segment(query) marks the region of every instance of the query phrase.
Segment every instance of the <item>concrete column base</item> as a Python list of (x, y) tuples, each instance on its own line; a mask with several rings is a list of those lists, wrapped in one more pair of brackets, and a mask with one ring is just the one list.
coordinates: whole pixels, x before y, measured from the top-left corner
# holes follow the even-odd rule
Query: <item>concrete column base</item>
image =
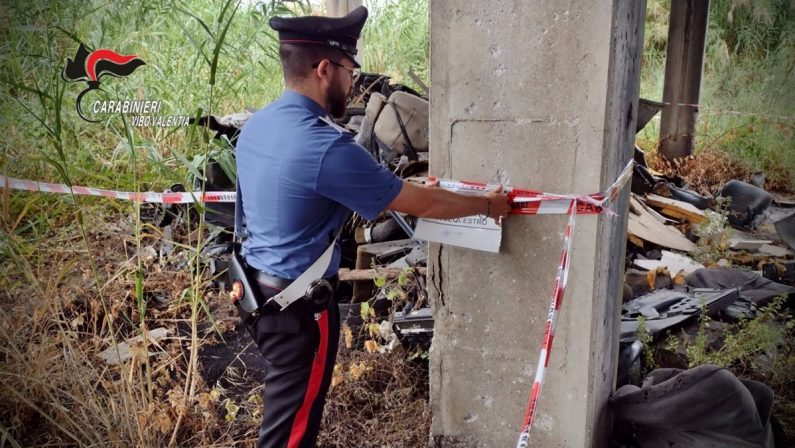
[[(512, 2), (507, 0), (458, 2), (431, 0), (431, 175), (453, 179), (489, 182), (499, 168), (507, 172), (512, 186), (564, 193), (593, 193), (608, 186), (631, 157), (638, 103), (639, 67), (642, 49), (645, 2)], [(505, 224), (501, 254), (497, 255), (432, 244), (429, 254), (429, 286), (436, 324), (431, 357), (431, 402), (433, 417), (430, 446), (496, 447), (515, 446), (532, 384), (567, 218), (563, 215), (509, 218)], [(613, 388), (617, 356), (620, 285), (625, 244), (627, 186), (618, 207), (619, 218), (579, 216), (575, 230), (572, 268), (530, 446), (547, 447), (604, 446), (610, 422), (604, 405)]]

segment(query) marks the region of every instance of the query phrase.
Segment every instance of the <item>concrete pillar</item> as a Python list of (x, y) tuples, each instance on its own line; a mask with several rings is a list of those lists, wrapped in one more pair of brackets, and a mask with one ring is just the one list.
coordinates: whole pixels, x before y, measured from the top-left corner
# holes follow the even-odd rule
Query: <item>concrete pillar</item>
[(699, 100), (709, 12), (709, 0), (672, 0), (671, 4), (663, 95), (663, 102), (670, 104), (662, 109), (660, 131), (660, 152), (669, 161), (693, 154), (698, 108), (690, 105), (698, 104)]
[[(637, 110), (645, 1), (603, 1), (561, 2), (490, 0), (430, 1), (431, 48), (431, 175), (454, 179), (489, 181), (499, 167), (506, 171), (513, 186), (565, 193), (591, 193), (607, 188), (632, 155)], [(531, 387), (567, 218), (561, 215), (507, 219), (500, 255), (431, 244), (429, 256), (429, 287), (436, 324), (431, 356), (432, 446), (515, 447)], [(575, 229), (572, 270), (562, 309), (536, 424), (531, 434), (531, 447), (574, 447), (603, 446), (611, 423), (604, 403), (613, 389), (618, 345), (618, 324), (625, 243), (627, 186), (619, 202), (617, 218), (580, 216)]]
[(346, 15), (353, 10), (358, 7), (362, 5), (362, 0), (326, 0), (326, 6), (327, 16), (332, 17), (341, 17)]
[[(342, 17), (346, 15), (363, 4), (363, 0), (326, 0), (326, 9), (328, 17)], [(357, 49), (360, 51), (356, 58), (360, 64), (364, 61), (361, 54), (362, 44), (362, 36), (357, 41)]]

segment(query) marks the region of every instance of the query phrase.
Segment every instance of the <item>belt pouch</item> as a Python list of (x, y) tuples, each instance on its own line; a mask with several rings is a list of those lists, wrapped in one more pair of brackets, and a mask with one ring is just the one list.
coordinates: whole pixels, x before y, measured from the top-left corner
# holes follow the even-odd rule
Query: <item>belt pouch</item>
[(232, 286), (232, 299), (242, 319), (245, 321), (249, 318), (251, 314), (261, 308), (265, 301), (261, 296), (259, 289), (254, 287), (249, 277), (246, 263), (241, 254), (239, 245), (235, 244), (231, 255), (228, 272), (230, 283)]

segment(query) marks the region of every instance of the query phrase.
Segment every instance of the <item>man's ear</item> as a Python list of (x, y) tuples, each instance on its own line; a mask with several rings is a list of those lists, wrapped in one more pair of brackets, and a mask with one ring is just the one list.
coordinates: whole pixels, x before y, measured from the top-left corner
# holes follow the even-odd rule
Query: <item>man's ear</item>
[(331, 75), (330, 73), (331, 65), (328, 59), (322, 59), (315, 70), (315, 74), (322, 80), (328, 79)]

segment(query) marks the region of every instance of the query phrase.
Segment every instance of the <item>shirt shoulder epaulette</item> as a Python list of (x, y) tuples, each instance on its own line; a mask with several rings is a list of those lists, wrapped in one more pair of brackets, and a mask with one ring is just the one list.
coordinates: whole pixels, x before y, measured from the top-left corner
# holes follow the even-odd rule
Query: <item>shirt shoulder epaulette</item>
[(329, 118), (325, 116), (321, 116), (317, 119), (322, 122), (336, 130), (342, 135), (352, 135), (352, 133), (348, 130), (340, 126), (334, 122), (334, 121)]

